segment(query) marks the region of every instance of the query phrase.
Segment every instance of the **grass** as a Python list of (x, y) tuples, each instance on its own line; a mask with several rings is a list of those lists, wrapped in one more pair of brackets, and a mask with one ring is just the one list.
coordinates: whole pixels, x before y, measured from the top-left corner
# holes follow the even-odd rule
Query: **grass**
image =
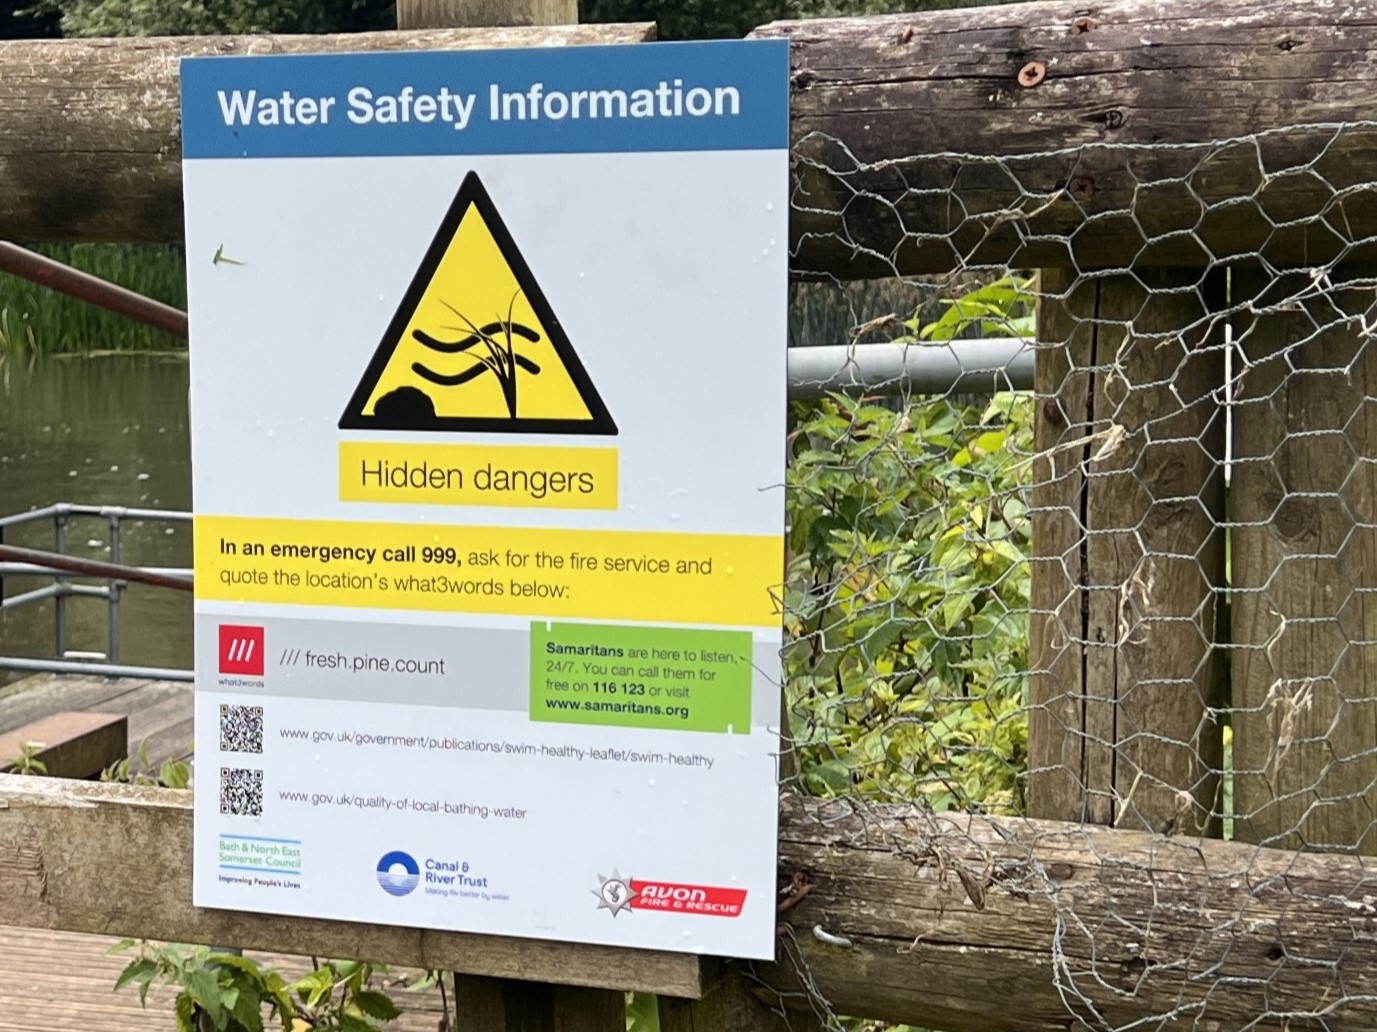
[[(160, 351), (185, 349), (185, 340), (6, 273), (0, 273), (0, 355), (83, 353), (94, 351)], [(186, 308), (185, 261), (179, 249), (162, 245), (36, 245), (33, 249), (51, 258), (179, 308)]]

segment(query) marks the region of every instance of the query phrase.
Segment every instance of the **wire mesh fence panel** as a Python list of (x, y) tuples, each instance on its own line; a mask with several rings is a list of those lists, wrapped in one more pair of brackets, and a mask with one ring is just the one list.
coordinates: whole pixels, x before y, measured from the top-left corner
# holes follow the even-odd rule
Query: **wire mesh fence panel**
[[(759, 971), (795, 1027), (984, 1029), (1373, 1028), (1377, 1021), (1377, 867), (1363, 857), (1377, 851), (1377, 405), (1377, 273), (1368, 232), (1377, 186), (1347, 159), (1370, 143), (1371, 124), (1303, 126), (1203, 144), (1023, 154), (1016, 158), (944, 153), (868, 164), (845, 142), (812, 134), (795, 143), (796, 273), (796, 338), (811, 342), (802, 311), (830, 326), (844, 307), (847, 341), (901, 341), (914, 348), (958, 348), (961, 338), (1022, 337), (1035, 356), (1035, 390), (1019, 392), (993, 373), (983, 394), (910, 395), (901, 388), (794, 403), (790, 431), (788, 560), (785, 587), (786, 832), (781, 845), (781, 972)], [(882, 282), (862, 292), (840, 281), (853, 273)]]

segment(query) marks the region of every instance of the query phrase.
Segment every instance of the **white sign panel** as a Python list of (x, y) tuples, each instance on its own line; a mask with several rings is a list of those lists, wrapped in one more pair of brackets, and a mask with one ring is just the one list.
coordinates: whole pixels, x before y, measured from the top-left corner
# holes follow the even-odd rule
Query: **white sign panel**
[(747, 957), (774, 953), (786, 335), (787, 43), (765, 41), (512, 51), (191, 59), (182, 68), (191, 347), (197, 638), (195, 903), (201, 906)]

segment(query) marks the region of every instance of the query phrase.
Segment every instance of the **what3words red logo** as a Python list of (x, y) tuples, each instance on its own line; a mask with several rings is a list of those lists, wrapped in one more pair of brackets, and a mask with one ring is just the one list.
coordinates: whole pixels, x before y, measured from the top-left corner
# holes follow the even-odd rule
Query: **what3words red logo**
[(260, 626), (228, 625), (221, 624), (219, 628), (219, 669), (220, 673), (259, 676), (264, 675), (265, 635), (264, 628)]

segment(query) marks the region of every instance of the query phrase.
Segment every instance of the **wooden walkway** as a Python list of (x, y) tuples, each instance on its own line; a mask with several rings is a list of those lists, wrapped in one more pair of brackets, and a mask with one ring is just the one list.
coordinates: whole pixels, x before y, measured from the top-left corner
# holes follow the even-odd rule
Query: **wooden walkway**
[[(115, 938), (0, 927), (0, 1032), (70, 1032), (73, 1028), (108, 1032), (171, 1032), (175, 1027), (172, 1009), (173, 992), (150, 993), (147, 1010), (140, 1007), (136, 989), (113, 990), (116, 977), (130, 958), (105, 954)], [(193, 697), (191, 684), (150, 680), (44, 675), (25, 679), (0, 689), (0, 734), (56, 712), (75, 710), (127, 715), (131, 753), (144, 741), (151, 767), (170, 757), (191, 758)], [(384, 1027), (399, 1032), (433, 1032), (440, 1026), (441, 1006), (438, 992), (412, 993), (398, 990), (391, 995), (403, 1010), (402, 1018)], [(310, 970), (309, 958), (250, 954), (294, 978)]]
[(130, 748), (133, 753), (145, 741), (150, 764), (155, 766), (170, 757), (190, 759), (193, 739), (193, 696), (191, 683), (139, 679), (52, 675), (40, 675), (19, 681), (0, 689), (0, 734), (51, 714), (64, 711), (85, 711), (127, 716)]

